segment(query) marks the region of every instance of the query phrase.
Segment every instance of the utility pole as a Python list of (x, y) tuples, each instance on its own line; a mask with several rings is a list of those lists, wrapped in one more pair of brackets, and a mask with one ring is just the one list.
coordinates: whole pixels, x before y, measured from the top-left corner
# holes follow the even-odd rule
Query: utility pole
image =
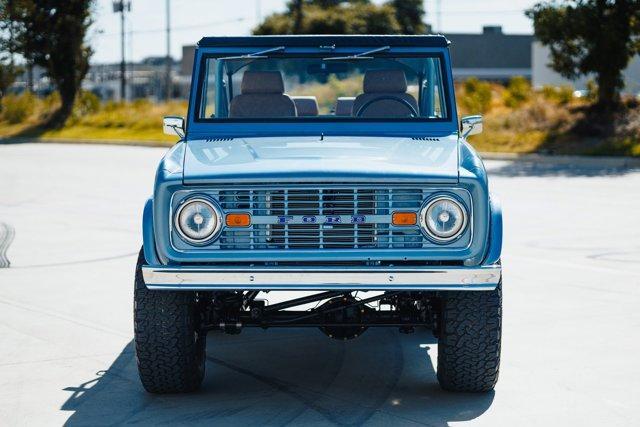
[(114, 13), (121, 13), (121, 52), (120, 75), (120, 95), (121, 101), (126, 101), (126, 73), (125, 50), (125, 12), (129, 12), (131, 9), (131, 0), (113, 0), (113, 9)]
[(172, 86), (171, 75), (172, 62), (170, 48), (170, 0), (166, 0), (166, 65), (165, 88), (166, 89), (165, 96), (165, 100), (169, 101), (171, 97)]
[(441, 0), (436, 0), (436, 10), (437, 28), (437, 32), (441, 34), (443, 33), (442, 29), (441, 8)]

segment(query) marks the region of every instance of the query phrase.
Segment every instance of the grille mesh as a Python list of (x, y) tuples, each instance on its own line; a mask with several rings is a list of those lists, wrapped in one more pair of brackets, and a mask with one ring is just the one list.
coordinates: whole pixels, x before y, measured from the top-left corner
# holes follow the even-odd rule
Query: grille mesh
[(328, 188), (295, 189), (219, 190), (216, 198), (224, 212), (249, 212), (254, 219), (287, 216), (365, 216), (365, 223), (343, 223), (337, 224), (315, 223), (262, 223), (255, 221), (250, 227), (239, 229), (225, 228), (215, 244), (219, 249), (228, 250), (275, 249), (395, 249), (422, 248), (426, 242), (418, 227), (393, 227), (390, 223), (390, 215), (394, 210), (418, 211), (426, 195), (425, 190), (418, 188)]

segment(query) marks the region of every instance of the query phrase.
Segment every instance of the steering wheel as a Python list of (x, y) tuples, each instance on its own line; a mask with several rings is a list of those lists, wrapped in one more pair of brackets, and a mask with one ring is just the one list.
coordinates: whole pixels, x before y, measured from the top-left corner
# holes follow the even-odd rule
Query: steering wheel
[(407, 100), (388, 95), (371, 99), (364, 104), (356, 111), (355, 117), (361, 117), (366, 110), (373, 104), (380, 101), (387, 100), (398, 102), (410, 110), (410, 117), (418, 117), (419, 114), (415, 107)]

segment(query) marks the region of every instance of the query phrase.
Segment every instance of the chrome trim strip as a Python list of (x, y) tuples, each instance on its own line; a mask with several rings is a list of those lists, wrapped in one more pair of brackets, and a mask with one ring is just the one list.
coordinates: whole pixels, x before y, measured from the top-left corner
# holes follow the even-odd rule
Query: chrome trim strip
[[(183, 199), (173, 215), (173, 221), (174, 227), (180, 237), (189, 244), (196, 246), (202, 246), (207, 244), (214, 240), (222, 229), (222, 224), (224, 217), (221, 210), (216, 202), (206, 197), (198, 197), (196, 196)], [(209, 236), (203, 239), (193, 239), (186, 235), (179, 225), (179, 217), (182, 211), (188, 204), (194, 202), (200, 202), (209, 206), (216, 216), (216, 226)]]
[(367, 268), (360, 267), (352, 268), (342, 267), (328, 268), (282, 267), (257, 268), (239, 267), (198, 267), (143, 266), (142, 271), (147, 288), (155, 290), (222, 290), (226, 289), (295, 290), (494, 290), (501, 278), (501, 265), (494, 265), (471, 267), (439, 267), (409, 268), (396, 267), (386, 268), (377, 267)]
[[(471, 227), (473, 227), (473, 222), (468, 220), (468, 217), (472, 215), (473, 209), (472, 203), (468, 208), (464, 202), (463, 202), (451, 194), (444, 193), (440, 193), (427, 199), (423, 204), (418, 213), (420, 229), (426, 237), (437, 244), (444, 245), (450, 244), (462, 237), (466, 229), (468, 221), (471, 223)], [(459, 206), (460, 209), (463, 215), (463, 224), (458, 232), (450, 237), (444, 238), (439, 237), (432, 232), (427, 225), (426, 218), (426, 214), (431, 206), (441, 200), (448, 200)]]

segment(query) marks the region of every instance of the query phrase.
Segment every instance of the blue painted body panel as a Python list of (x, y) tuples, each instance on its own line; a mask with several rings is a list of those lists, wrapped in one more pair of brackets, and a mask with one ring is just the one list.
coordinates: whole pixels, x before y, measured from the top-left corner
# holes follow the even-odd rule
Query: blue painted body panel
[[(196, 82), (201, 74), (202, 58), (208, 56), (223, 55), (227, 56), (254, 53), (261, 48), (231, 47), (201, 48), (196, 49), (193, 72), (187, 121), (187, 140), (228, 137), (306, 136), (333, 136), (374, 136), (383, 137), (402, 136), (406, 137), (419, 136), (443, 137), (458, 132), (458, 123), (453, 84), (449, 51), (445, 48), (394, 46), (388, 51), (389, 55), (398, 54), (440, 55), (446, 73), (442, 76), (446, 85), (446, 93), (450, 100), (450, 110), (446, 121), (420, 120), (378, 121), (372, 120), (360, 121), (338, 120), (331, 121), (303, 120), (287, 120), (283, 121), (271, 120), (244, 121), (211, 123), (196, 120), (197, 113), (196, 102), (199, 86)], [(287, 53), (294, 55), (299, 54), (310, 54), (327, 53), (327, 49), (322, 49), (317, 46), (310, 47), (295, 47), (287, 48)], [(334, 54), (348, 55), (365, 52), (372, 49), (369, 47), (337, 47), (330, 52)]]
[(458, 183), (458, 161), (457, 136), (451, 136), (433, 141), (426, 141), (395, 137), (384, 138), (378, 137), (321, 137), (238, 138), (220, 141), (190, 140), (186, 148), (184, 171), (184, 184), (193, 185), (227, 182), (235, 183), (250, 182), (254, 183), (271, 182), (285, 183), (290, 182), (403, 182)]
[(502, 218), (502, 208), (499, 200), (495, 195), (490, 195), (491, 218), (489, 242), (489, 248), (484, 263), (488, 265), (497, 263), (500, 260), (502, 248), (503, 227)]
[(143, 243), (144, 257), (147, 264), (152, 266), (161, 265), (157, 255), (153, 225), (153, 199), (149, 198), (145, 204), (143, 214), (142, 231), (143, 229)]
[[(157, 168), (153, 200), (146, 203), (143, 218), (143, 230), (146, 260), (149, 265), (188, 265), (192, 263), (287, 261), (354, 261), (387, 260), (462, 261), (468, 266), (491, 264), (499, 260), (502, 240), (501, 212), (496, 199), (490, 200), (486, 172), (481, 160), (472, 147), (459, 137), (452, 83), (447, 86), (452, 108), (449, 120), (437, 122), (404, 121), (372, 122), (325, 121), (319, 122), (290, 122), (210, 123), (196, 122), (194, 101), (198, 84), (193, 84), (185, 138), (169, 150)], [(268, 182), (291, 186), (308, 182), (376, 184), (415, 183), (440, 189), (462, 189), (468, 192), (472, 205), (473, 238), (467, 246), (446, 245), (419, 249), (367, 249), (205, 250), (179, 251), (172, 246), (171, 216), (172, 198), (177, 192), (210, 188), (214, 185), (263, 184)], [(214, 47), (197, 49), (193, 74), (195, 83), (203, 54), (255, 52), (252, 48)], [(449, 54), (447, 48), (393, 47), (394, 52), (419, 52), (442, 55), (448, 74), (445, 78), (452, 82)], [(367, 49), (355, 48), (337, 48), (335, 52), (358, 53)], [(291, 48), (297, 52), (318, 52), (317, 48)], [(415, 140), (410, 137), (433, 138), (429, 140)], [(222, 137), (234, 139), (228, 140), (214, 140)]]

